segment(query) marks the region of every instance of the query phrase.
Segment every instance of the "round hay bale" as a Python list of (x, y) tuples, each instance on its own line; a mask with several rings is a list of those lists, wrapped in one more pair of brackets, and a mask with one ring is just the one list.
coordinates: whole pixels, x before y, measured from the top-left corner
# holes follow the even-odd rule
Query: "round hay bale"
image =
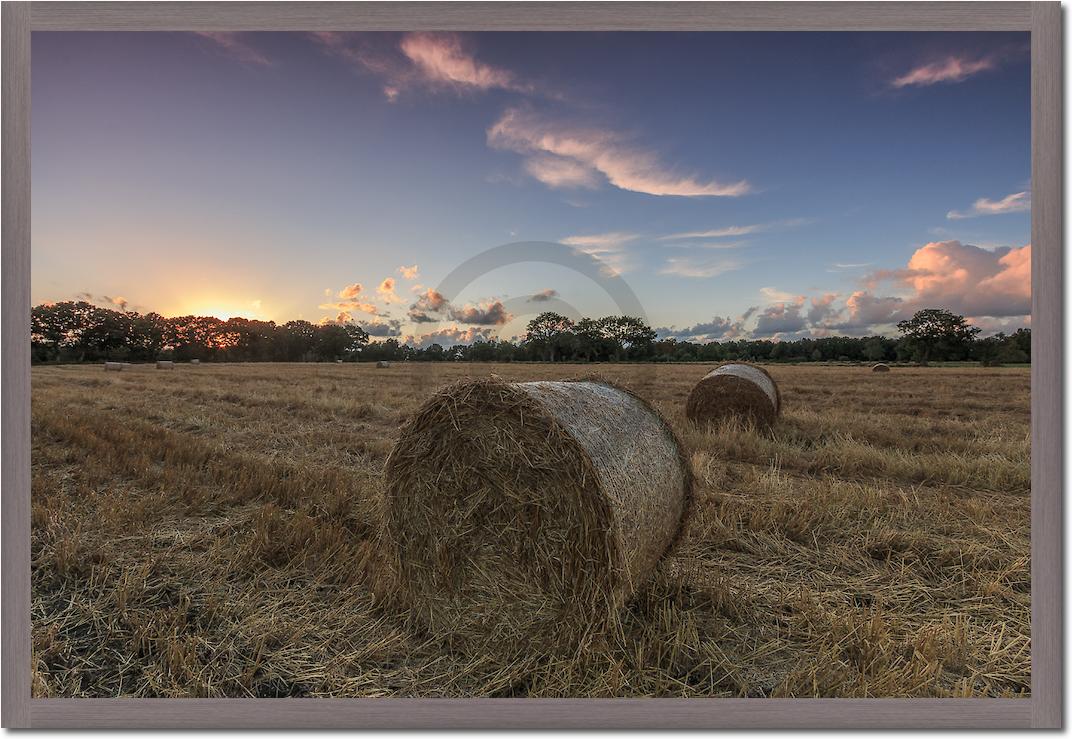
[(781, 397), (777, 384), (767, 370), (761, 367), (739, 363), (723, 364), (709, 373), (696, 384), (690, 393), (686, 406), (686, 415), (692, 422), (703, 423), (734, 417), (750, 418), (759, 426), (770, 426), (775, 422), (781, 410)]
[(578, 381), (511, 383), (483, 378), (450, 386), (435, 393), (406, 424), (387, 462), (387, 530), (397, 558), (399, 593), (417, 624), (464, 649), (512, 653), (576, 648), (585, 638), (612, 623), (618, 610), (645, 582), (679, 535), (693, 493), (690, 465), (673, 431), (651, 407), (629, 392), (602, 382)]
[(174, 370), (174, 362), (169, 360), (158, 360), (156, 363), (156, 369), (165, 369)]
[(871, 369), (872, 372), (889, 372), (891, 368), (887, 365), (883, 363), (878, 363), (873, 365)]
[(122, 371), (124, 365), (120, 362), (115, 362), (108, 361), (104, 362), (104, 371)]
[(389, 361), (379, 360), (381, 361), (377, 361), (376, 366), (378, 368), (390, 368), (391, 364)]
[(200, 363), (200, 359), (191, 359), (190, 362), (191, 365), (199, 365)]

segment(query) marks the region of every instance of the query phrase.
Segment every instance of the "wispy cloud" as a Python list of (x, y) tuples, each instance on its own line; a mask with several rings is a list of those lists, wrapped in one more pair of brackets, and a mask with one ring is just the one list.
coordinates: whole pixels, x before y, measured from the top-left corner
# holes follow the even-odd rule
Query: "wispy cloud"
[[(550, 187), (588, 187), (589, 177), (598, 181), (602, 178), (615, 187), (628, 191), (661, 196), (704, 197), (731, 197), (743, 195), (751, 190), (750, 184), (743, 180), (730, 183), (680, 173), (662, 164), (656, 155), (633, 144), (622, 134), (604, 129), (572, 126), (516, 107), (507, 110), (487, 131), (487, 143), (493, 148), (512, 151), (537, 160), (551, 156), (556, 164), (552, 166), (547, 164), (525, 165), (529, 174)], [(572, 163), (572, 169), (567, 168), (563, 161)]]
[(499, 89), (526, 92), (532, 91), (532, 85), (520, 82), (510, 71), (479, 62), (471, 52), (464, 48), (461, 38), (455, 34), (445, 33), (422, 33), (406, 33), (400, 44), (401, 51), (412, 63), (426, 82), (462, 90), (468, 89), (483, 90)]
[(710, 278), (739, 269), (745, 265), (742, 261), (729, 258), (710, 260), (697, 259), (688, 257), (670, 257), (659, 273), (663, 274), (691, 278)]
[(460, 35), (452, 33), (418, 32), (404, 34), (393, 49), (379, 48), (367, 34), (332, 32), (316, 32), (309, 34), (326, 52), (363, 71), (367, 71), (384, 78), (383, 92), (388, 101), (394, 102), (407, 90), (416, 86), (435, 91), (452, 91), (458, 94), (496, 90), (504, 90), (525, 93), (537, 92), (535, 86), (518, 78), (513, 72), (479, 61)]
[(767, 302), (778, 302), (782, 303), (789, 302), (796, 302), (803, 301), (804, 297), (795, 294), (780, 290), (770, 286), (760, 288), (760, 294)]
[(345, 300), (320, 304), (318, 307), (323, 310), (346, 311), (344, 312), (356, 311), (373, 315), (377, 315), (380, 311), (375, 305), (355, 300)]
[(742, 236), (762, 231), (771, 227), (767, 223), (742, 226), (732, 226), (715, 229), (675, 233), (662, 236), (657, 240), (664, 241), (715, 238), (720, 238)]
[(994, 69), (997, 65), (996, 57), (990, 56), (973, 58), (961, 55), (950, 55), (942, 59), (915, 67), (906, 73), (891, 80), (891, 86), (898, 89), (911, 86), (928, 86), (940, 83), (956, 83), (982, 72)]
[(211, 42), (220, 50), (244, 64), (263, 66), (272, 66), (271, 60), (244, 40), (244, 34), (237, 32), (194, 32), (195, 35)]
[(965, 211), (950, 210), (947, 214), (947, 218), (952, 220), (972, 218), (978, 216), (1030, 211), (1031, 207), (1030, 192), (1022, 191), (1010, 194), (996, 201), (984, 197), (975, 201), (969, 210)]
[(601, 271), (611, 276), (626, 272), (632, 268), (632, 264), (624, 249), (626, 244), (639, 238), (638, 234), (623, 232), (607, 232), (609, 233), (570, 236), (560, 239), (560, 243), (575, 247), (580, 251), (593, 257), (601, 263)]

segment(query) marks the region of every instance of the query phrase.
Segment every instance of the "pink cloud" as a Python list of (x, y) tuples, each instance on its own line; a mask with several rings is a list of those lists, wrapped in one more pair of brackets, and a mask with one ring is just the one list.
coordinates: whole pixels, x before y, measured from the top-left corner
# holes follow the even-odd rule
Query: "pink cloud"
[(529, 91), (531, 87), (518, 82), (512, 73), (477, 61), (471, 53), (464, 49), (460, 38), (456, 34), (419, 32), (406, 34), (398, 47), (416, 68), (426, 82), (461, 89), (470, 88), (480, 90), (499, 89), (521, 91)]
[(1030, 194), (1027, 190), (1010, 194), (996, 201), (985, 198), (979, 198), (973, 204), (971, 209), (965, 212), (952, 210), (947, 213), (947, 219), (962, 219), (985, 215), (994, 215), (1008, 213), (1030, 211), (1031, 207)]
[(350, 311), (356, 311), (366, 313), (370, 315), (376, 315), (380, 312), (374, 305), (354, 300), (346, 300), (342, 301), (325, 303), (318, 306), (321, 310)]
[(394, 303), (399, 303), (403, 302), (395, 291), (395, 282), (394, 278), (388, 277), (383, 280), (377, 288), (377, 295), (385, 302), (389, 304)]
[(223, 51), (242, 63), (263, 66), (272, 66), (271, 60), (243, 40), (243, 34), (236, 32), (193, 32), (198, 36), (214, 43)]
[(345, 287), (338, 293), (338, 297), (344, 299), (352, 299), (362, 292), (363, 286), (359, 283), (354, 283)]
[(501, 301), (494, 301), (479, 305), (468, 305), (451, 309), (450, 314), (453, 319), (461, 323), (476, 325), (502, 325), (508, 323), (513, 317), (506, 309)]
[(407, 266), (403, 265), (398, 268), (398, 272), (407, 280), (413, 280), (419, 277), (419, 268), (417, 264), (413, 264), (412, 266)]
[(570, 126), (519, 108), (510, 108), (487, 130), (487, 143), (494, 148), (516, 152), (530, 159), (551, 156), (557, 159), (572, 162), (573, 169), (568, 177), (561, 177), (562, 166), (526, 165), (530, 174), (551, 187), (576, 187), (587, 180), (581, 177), (582, 172), (593, 178), (602, 177), (613, 186), (629, 191), (662, 196), (705, 197), (734, 197), (750, 192), (751, 186), (745, 181), (726, 183), (677, 172), (661, 164), (656, 155), (630, 144), (623, 135), (609, 130)]
[(910, 86), (928, 86), (943, 82), (948, 83), (959, 82), (981, 72), (993, 69), (996, 65), (996, 61), (991, 57), (984, 57), (976, 59), (971, 59), (959, 56), (951, 55), (942, 60), (922, 65), (914, 68), (905, 74), (891, 81), (891, 85), (896, 88), (902, 88)]

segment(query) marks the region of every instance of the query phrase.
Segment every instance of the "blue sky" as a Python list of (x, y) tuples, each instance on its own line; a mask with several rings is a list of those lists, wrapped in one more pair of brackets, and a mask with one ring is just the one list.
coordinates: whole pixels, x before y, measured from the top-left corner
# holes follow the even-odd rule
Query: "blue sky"
[[(1022, 33), (479, 33), (475, 34), (111, 33), (33, 33), (33, 302), (79, 297), (132, 310), (360, 323), (377, 336), (397, 335), (418, 344), (518, 335), (533, 313), (550, 306), (590, 316), (619, 312), (601, 285), (563, 267), (539, 264), (508, 265), (478, 278), (459, 295), (440, 296), (435, 287), (455, 266), (486, 249), (514, 241), (557, 241), (593, 255), (635, 290), (649, 321), (664, 335), (699, 340), (890, 332), (895, 321), (922, 307), (951, 307), (989, 331), (1026, 325), (1030, 299), (1029, 36)], [(556, 301), (527, 299), (544, 292)]]

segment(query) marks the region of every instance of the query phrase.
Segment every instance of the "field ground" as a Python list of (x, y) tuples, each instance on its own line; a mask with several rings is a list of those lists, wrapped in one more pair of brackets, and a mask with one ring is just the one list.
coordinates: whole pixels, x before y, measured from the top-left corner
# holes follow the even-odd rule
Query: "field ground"
[(697, 365), (612, 365), (596, 369), (644, 394), (675, 426), (689, 448), (698, 483), (697, 506), (678, 551), (624, 615), (621, 629), (588, 653), (566, 661), (538, 655), (515, 664), (449, 652), (435, 641), (410, 632), (390, 596), (390, 579), (375, 540), (381, 514), (382, 466), (401, 422), (436, 386), (465, 377), (496, 373), (509, 380), (575, 377), (590, 370), (574, 365), (291, 365), (179, 365), (171, 373), (144, 366), (107, 374), (97, 366), (36, 367), (33, 371), (33, 696), (976, 696), (1027, 695), (1030, 683), (1029, 372), (1021, 368), (897, 368), (884, 376), (860, 367), (770, 366), (784, 398), (784, 416), (771, 435), (729, 425), (705, 430), (689, 427), (683, 416), (684, 398), (706, 369)]

